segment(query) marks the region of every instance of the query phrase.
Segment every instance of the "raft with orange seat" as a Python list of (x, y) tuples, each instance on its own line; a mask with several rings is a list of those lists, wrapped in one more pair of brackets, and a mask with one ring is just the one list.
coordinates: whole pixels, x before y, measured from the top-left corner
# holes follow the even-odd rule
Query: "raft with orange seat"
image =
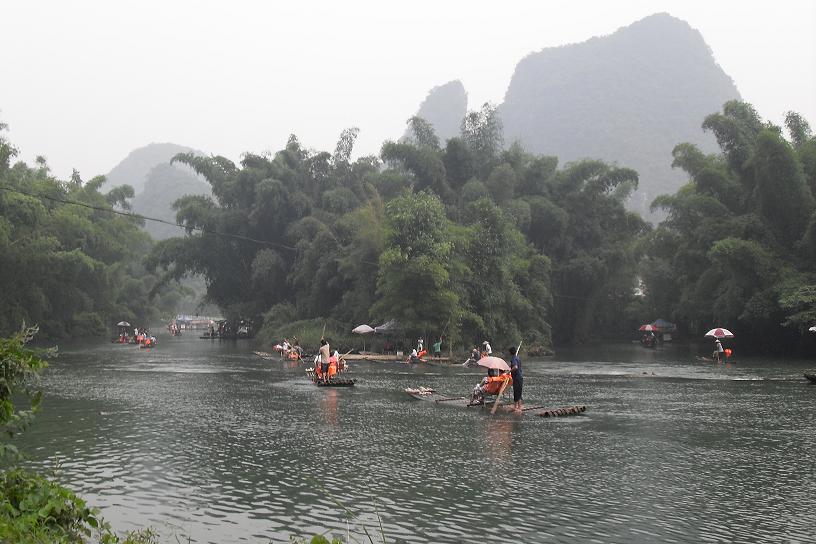
[(336, 370), (334, 376), (331, 372), (332, 365), (329, 366), (329, 378), (325, 383), (322, 378), (322, 373), (319, 367), (315, 368), (307, 368), (306, 371), (307, 376), (313, 383), (319, 387), (351, 387), (355, 385), (356, 381), (355, 379), (344, 379), (336, 377)]
[[(419, 400), (432, 402), (436, 404), (467, 408), (487, 408), (491, 410), (495, 401), (487, 401), (483, 403), (472, 403), (469, 397), (459, 396), (447, 396), (432, 389), (422, 387), (414, 389), (410, 388), (404, 390), (412, 397)], [(522, 414), (530, 414), (542, 417), (560, 417), (583, 414), (587, 409), (586, 405), (572, 405), (561, 407), (549, 407), (544, 405), (528, 404), (523, 407)], [(513, 412), (514, 406), (512, 402), (499, 404), (498, 409), (504, 412)]]

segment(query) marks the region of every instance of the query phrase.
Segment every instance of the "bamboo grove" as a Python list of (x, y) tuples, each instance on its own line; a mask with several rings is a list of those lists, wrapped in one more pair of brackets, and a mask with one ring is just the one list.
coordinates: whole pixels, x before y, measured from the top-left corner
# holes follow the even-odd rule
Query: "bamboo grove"
[[(352, 325), (396, 319), (409, 334), (443, 335), (460, 347), (483, 338), (543, 345), (575, 343), (603, 337), (624, 337), (641, 323), (659, 316), (678, 322), (685, 333), (695, 334), (714, 324), (733, 327), (762, 340), (755, 348), (774, 351), (798, 345), (802, 331), (816, 320), (816, 225), (813, 193), (816, 189), (816, 142), (804, 118), (789, 112), (784, 129), (762, 120), (748, 103), (730, 102), (704, 120), (703, 128), (715, 136), (722, 153), (706, 156), (691, 144), (677, 143), (672, 164), (687, 173), (689, 182), (673, 195), (660, 196), (654, 203), (667, 217), (655, 227), (624, 207), (638, 180), (637, 172), (624, 166), (589, 159), (561, 165), (556, 157), (532, 155), (516, 143), (505, 145), (498, 113), (490, 104), (465, 116), (459, 136), (440, 143), (429, 123), (415, 116), (404, 139), (384, 142), (378, 156), (351, 158), (358, 129), (344, 130), (333, 152), (309, 150), (292, 135), (283, 150), (266, 154), (245, 153), (238, 164), (222, 156), (177, 155), (174, 160), (191, 167), (211, 184), (213, 196), (186, 196), (175, 202), (178, 222), (187, 227), (187, 235), (154, 243), (143, 239), (132, 220), (93, 214), (62, 236), (75, 236), (28, 250), (31, 260), (73, 250), (94, 231), (122, 232), (122, 249), (101, 260), (114, 276), (123, 266), (155, 300), (167, 295), (171, 280), (194, 274), (205, 277), (208, 298), (226, 314), (273, 321), (323, 318)], [(41, 184), (110, 206), (126, 206), (126, 187), (100, 195), (94, 182), (72, 184), (53, 181), (42, 167), (10, 166), (6, 142), (0, 166), (0, 184), (28, 187)], [(9, 229), (40, 220), (56, 221), (61, 209), (2, 193), (3, 221), (0, 242), (4, 265), (16, 250)], [(1, 316), (7, 329), (14, 320), (37, 318), (21, 299), (14, 314)], [(10, 281), (21, 291), (19, 274), (2, 274), (4, 294)], [(34, 263), (26, 281), (42, 289)], [(146, 254), (147, 271), (138, 269), (134, 254)], [(88, 291), (88, 297), (112, 298)]]

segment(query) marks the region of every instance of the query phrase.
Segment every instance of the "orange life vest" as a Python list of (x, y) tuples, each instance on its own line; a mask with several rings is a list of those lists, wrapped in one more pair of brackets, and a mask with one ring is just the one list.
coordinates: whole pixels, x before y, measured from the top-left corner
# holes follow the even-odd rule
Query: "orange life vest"
[(500, 391), (502, 386), (506, 382), (508, 386), (512, 384), (512, 378), (510, 374), (504, 374), (504, 375), (488, 377), (488, 382), (484, 388), (484, 394), (497, 395)]

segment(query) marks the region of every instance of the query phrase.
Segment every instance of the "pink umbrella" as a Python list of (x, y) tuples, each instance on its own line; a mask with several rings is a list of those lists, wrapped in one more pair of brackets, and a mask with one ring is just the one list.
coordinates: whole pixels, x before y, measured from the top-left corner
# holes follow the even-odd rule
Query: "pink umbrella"
[(500, 370), (509, 371), (510, 368), (507, 362), (500, 358), (492, 356), (482, 358), (476, 363), (479, 365), (491, 369), (496, 369)]
[(652, 331), (656, 331), (657, 329), (654, 325), (650, 324), (645, 324), (641, 326), (640, 325), (639, 331), (645, 331), (647, 332)]
[(709, 331), (704, 335), (705, 337), (722, 338), (734, 338), (734, 334), (728, 330), (723, 328), (716, 328)]

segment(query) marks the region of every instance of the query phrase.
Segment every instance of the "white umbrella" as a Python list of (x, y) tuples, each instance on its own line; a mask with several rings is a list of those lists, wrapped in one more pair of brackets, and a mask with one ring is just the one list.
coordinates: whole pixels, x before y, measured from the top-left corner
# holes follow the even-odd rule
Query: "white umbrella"
[(816, 326), (813, 326), (808, 329), (809, 332), (816, 332)]
[(509, 371), (510, 368), (506, 361), (500, 358), (492, 356), (482, 358), (476, 363), (479, 365), (491, 369), (496, 369), (500, 370)]
[(131, 326), (130, 323), (129, 323), (125, 321), (119, 321), (121, 322), (117, 323), (117, 327), (129, 327)]
[[(365, 324), (363, 324), (356, 327), (351, 331), (354, 333), (363, 335), (367, 334), (371, 334), (375, 332), (375, 329)], [(363, 342), (363, 351), (365, 351), (365, 339)]]
[(734, 334), (728, 330), (723, 328), (717, 328), (709, 330), (704, 336), (706, 337), (721, 338), (734, 338)]

